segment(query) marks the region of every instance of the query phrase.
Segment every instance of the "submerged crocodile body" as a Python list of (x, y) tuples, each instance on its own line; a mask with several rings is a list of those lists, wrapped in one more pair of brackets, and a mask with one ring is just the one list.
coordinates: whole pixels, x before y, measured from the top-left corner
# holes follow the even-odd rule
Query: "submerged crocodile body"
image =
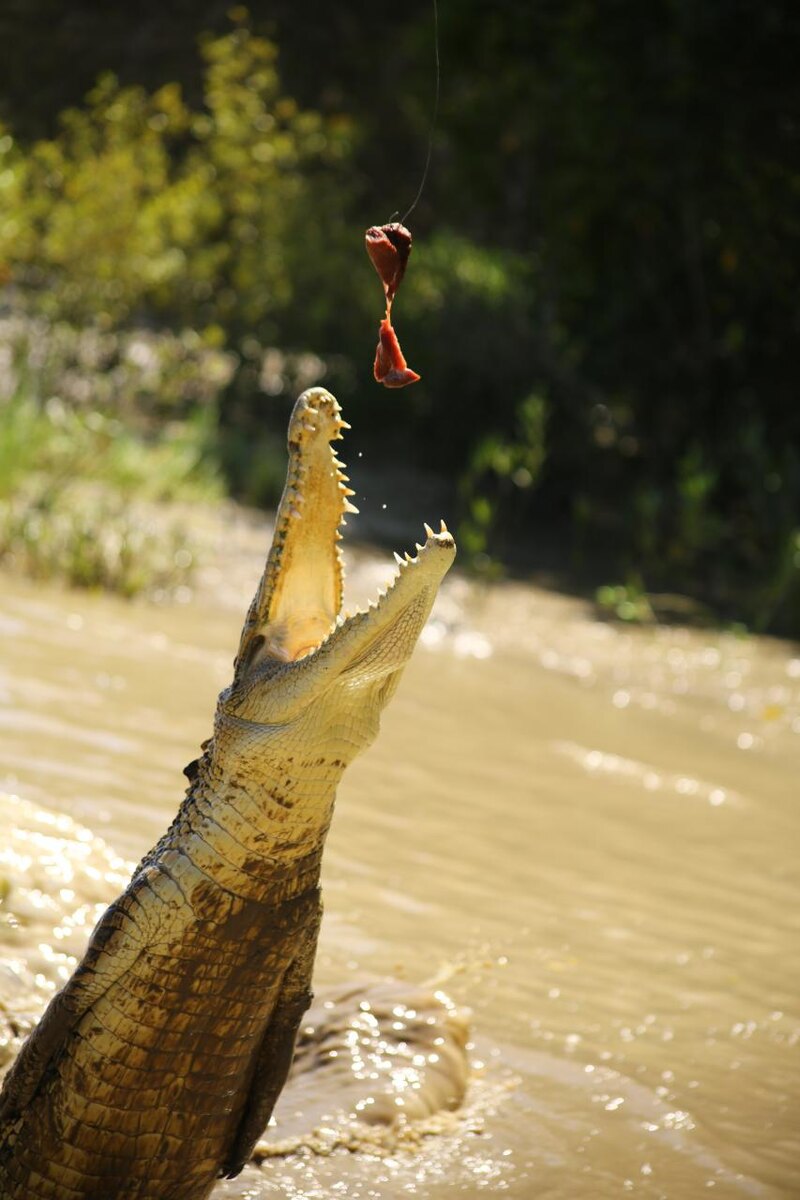
[(456, 549), (444, 526), (401, 564), (395, 584), (364, 612), (341, 616), (343, 570), (338, 543), (350, 493), (333, 445), (345, 427), (336, 400), (321, 388), (301, 395), (290, 418), (288, 475), (267, 564), (242, 632), (232, 683), (219, 697), (213, 735), (187, 773), (191, 783), (176, 819), (98, 924), (83, 960), (24, 1045), (0, 1095), (0, 1199), (17, 1200), (203, 1200), (219, 1177), (238, 1173), (266, 1125), (289, 1068), (298, 1026), (311, 998), (311, 976), (321, 913), (319, 883), (321, 858), (339, 780), (347, 764), (376, 737), (381, 711), (395, 690)]

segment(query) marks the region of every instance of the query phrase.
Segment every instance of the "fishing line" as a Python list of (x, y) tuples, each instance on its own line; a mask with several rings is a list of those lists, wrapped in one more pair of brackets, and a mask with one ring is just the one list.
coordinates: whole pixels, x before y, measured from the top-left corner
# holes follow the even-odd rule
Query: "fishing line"
[(402, 218), (400, 224), (405, 225), (407, 219), (419, 202), (427, 179), (431, 160), (434, 135), (438, 116), (440, 93), (440, 62), (439, 37), (438, 0), (433, 0), (434, 31), (435, 73), (435, 96), (429, 132), (426, 160), (422, 176), (417, 193), (411, 205)]

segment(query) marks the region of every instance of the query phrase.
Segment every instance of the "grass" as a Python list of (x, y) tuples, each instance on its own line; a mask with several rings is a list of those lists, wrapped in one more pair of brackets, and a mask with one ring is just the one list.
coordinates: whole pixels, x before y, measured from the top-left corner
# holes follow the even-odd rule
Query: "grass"
[(168, 422), (155, 437), (132, 431), (114, 417), (97, 411), (76, 411), (55, 398), (43, 403), (21, 390), (0, 405), (0, 562), (38, 579), (61, 579), (75, 586), (106, 589), (130, 597), (142, 592), (170, 591), (189, 581), (197, 552), (184, 526), (157, 509), (156, 501), (212, 500), (221, 494), (220, 480), (206, 453), (211, 409), (194, 419)]

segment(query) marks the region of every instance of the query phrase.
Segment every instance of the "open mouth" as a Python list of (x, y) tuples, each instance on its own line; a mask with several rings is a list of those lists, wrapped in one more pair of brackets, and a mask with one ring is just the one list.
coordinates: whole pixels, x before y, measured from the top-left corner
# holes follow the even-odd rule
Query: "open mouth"
[(398, 621), (414, 622), (412, 646), (427, 616), (440, 580), (453, 561), (456, 546), (443, 521), (438, 534), (425, 524), (425, 542), (416, 545), (414, 554), (396, 555), (397, 571), (393, 580), (365, 607), (349, 613), (342, 612), (344, 569), (340, 545), (347, 514), (358, 511), (349, 499), (354, 494), (333, 445), (349, 426), (343, 421), (338, 401), (323, 388), (312, 388), (299, 396), (288, 427), (289, 460), (286, 483), (276, 518), (273, 540), (261, 585), (251, 607), (243, 641), (249, 643), (248, 665), (295, 662), (317, 653), (323, 646), (352, 638), (360, 628), (363, 636), (376, 635)]

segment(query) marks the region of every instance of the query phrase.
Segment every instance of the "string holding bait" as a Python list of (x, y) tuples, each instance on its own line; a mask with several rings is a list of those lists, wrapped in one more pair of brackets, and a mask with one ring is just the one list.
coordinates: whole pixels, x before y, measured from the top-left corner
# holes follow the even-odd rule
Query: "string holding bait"
[(366, 250), (383, 284), (386, 303), (385, 315), (381, 322), (373, 369), (374, 379), (388, 388), (399, 388), (418, 381), (420, 376), (408, 366), (391, 323), (392, 304), (405, 272), (412, 246), (412, 236), (405, 223), (419, 201), (427, 179), (432, 155), (433, 140), (438, 116), (440, 93), (440, 72), (438, 0), (432, 0), (434, 16), (435, 96), (429, 132), (426, 159), (417, 193), (402, 219), (397, 221), (398, 212), (393, 213), (386, 225), (369, 227), (365, 235)]
[(435, 95), (428, 140), (426, 158), (422, 176), (417, 193), (409, 208), (401, 219), (400, 224), (404, 226), (409, 216), (415, 209), (422, 195), (429, 171), (432, 154), (434, 136), (437, 122), (440, 98), (440, 77), (441, 73), (440, 62), (439, 37), (438, 0), (432, 0), (433, 4), (434, 24), (435, 83)]

